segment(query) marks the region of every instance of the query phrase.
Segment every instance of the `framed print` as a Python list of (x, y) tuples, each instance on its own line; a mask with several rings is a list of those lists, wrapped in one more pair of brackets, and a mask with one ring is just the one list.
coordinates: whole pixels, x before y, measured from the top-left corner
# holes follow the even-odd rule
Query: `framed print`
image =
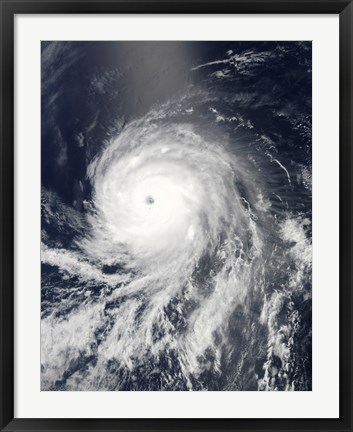
[(313, 430), (352, 431), (352, 309), (351, 285), (352, 5), (350, 1), (177, 2), (1, 1), (1, 278), (1, 431), (129, 430)]

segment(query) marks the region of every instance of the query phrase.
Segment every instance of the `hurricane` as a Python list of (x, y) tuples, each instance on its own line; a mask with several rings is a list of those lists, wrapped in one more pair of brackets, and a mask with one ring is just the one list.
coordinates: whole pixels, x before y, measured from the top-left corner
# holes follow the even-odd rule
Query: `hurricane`
[[(42, 172), (42, 245), (41, 390), (145, 390), (189, 391), (194, 390), (311, 390), (311, 97), (310, 43), (227, 43), (205, 43), (197, 60), (186, 59), (177, 72), (170, 72), (171, 43), (148, 43), (140, 58), (136, 43), (110, 43), (109, 47), (122, 56), (108, 61), (97, 54), (99, 43), (50, 42), (42, 44)], [(172, 77), (168, 79), (160, 63), (146, 61), (161, 48), (166, 55), (165, 64)], [(81, 84), (75, 75), (86, 63), (90, 65)], [(155, 79), (152, 90), (140, 90), (146, 77)], [(179, 80), (178, 88), (163, 85), (164, 80)], [(203, 43), (186, 43), (195, 49)]]

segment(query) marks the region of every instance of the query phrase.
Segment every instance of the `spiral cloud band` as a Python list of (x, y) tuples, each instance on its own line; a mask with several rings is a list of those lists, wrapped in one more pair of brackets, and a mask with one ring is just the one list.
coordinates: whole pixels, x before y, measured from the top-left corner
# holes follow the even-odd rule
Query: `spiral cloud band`
[[(188, 125), (169, 125), (163, 128), (141, 123), (128, 128), (89, 166), (89, 174), (94, 184), (94, 211), (90, 218), (92, 229), (91, 235), (82, 241), (81, 246), (93, 259), (110, 266), (123, 263), (131, 272), (134, 268), (140, 275), (132, 283), (119, 290), (118, 296), (126, 296), (130, 299), (124, 308), (125, 319), (120, 316), (110, 337), (109, 344), (113, 344), (114, 334), (120, 335), (116, 355), (123, 354), (121, 361), (131, 362), (127, 358), (137, 358), (152, 349), (156, 355), (161, 348), (176, 351), (183, 356), (182, 367), (186, 370), (198, 371), (198, 358), (209, 348), (216, 350), (214, 346), (214, 334), (244, 295), (242, 287), (248, 285), (251, 263), (261, 247), (260, 235), (251, 220), (250, 210), (245, 208), (236, 186), (237, 179), (244, 178), (236, 158), (228, 152), (224, 145), (197, 133)], [(183, 332), (177, 332), (165, 310), (173, 300), (179, 297), (174, 320), (185, 315), (185, 308), (193, 307)], [(207, 269), (209, 276), (207, 287), (197, 282), (197, 271), (204, 256), (212, 257)], [(124, 337), (124, 328), (130, 320), (132, 327), (138, 323), (136, 334)], [(157, 325), (163, 334), (157, 344), (152, 343), (153, 327)], [(150, 306), (143, 311), (138, 308), (137, 294)]]

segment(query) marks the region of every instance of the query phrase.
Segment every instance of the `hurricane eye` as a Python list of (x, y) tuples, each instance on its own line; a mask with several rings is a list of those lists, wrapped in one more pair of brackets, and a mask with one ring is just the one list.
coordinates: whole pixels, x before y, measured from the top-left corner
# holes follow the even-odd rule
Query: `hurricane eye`
[(145, 200), (146, 204), (150, 205), (154, 204), (155, 201), (153, 197), (151, 196), (147, 196)]

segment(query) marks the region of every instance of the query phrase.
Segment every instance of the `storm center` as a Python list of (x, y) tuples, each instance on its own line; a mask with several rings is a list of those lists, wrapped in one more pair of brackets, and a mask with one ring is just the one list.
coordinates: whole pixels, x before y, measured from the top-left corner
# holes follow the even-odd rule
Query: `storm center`
[(145, 200), (145, 202), (149, 205), (155, 204), (154, 203), (155, 201), (153, 197), (151, 196), (147, 196)]

